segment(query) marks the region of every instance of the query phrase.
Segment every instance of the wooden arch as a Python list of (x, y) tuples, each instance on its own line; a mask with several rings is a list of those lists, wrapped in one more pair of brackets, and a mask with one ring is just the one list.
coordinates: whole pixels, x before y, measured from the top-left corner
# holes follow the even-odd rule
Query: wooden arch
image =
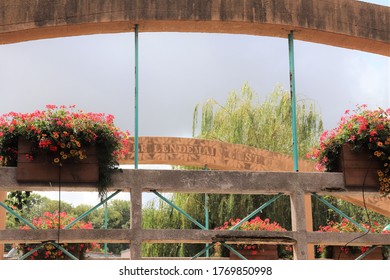
[(3, 0), (0, 3), (0, 44), (6, 44), (39, 39), (105, 33), (128, 32), (133, 30), (134, 24), (139, 24), (139, 32), (196, 32), (246, 34), (287, 38), (288, 32), (293, 31), (296, 39), (390, 56), (390, 8), (353, 0), (208, 0), (203, 1), (193, 0), (156, 1), (151, 0)]
[[(159, 164), (189, 166), (206, 167), (216, 170), (227, 170), (268, 171), (293, 171), (294, 169), (292, 156), (277, 153), (242, 145), (233, 144), (212, 140), (189, 138), (165, 137), (139, 137), (139, 143), (138, 147), (140, 164)], [(315, 172), (315, 166), (313, 162), (305, 160), (299, 160), (300, 171), (307, 172)], [(134, 164), (134, 140), (130, 144), (130, 152), (121, 164)]]

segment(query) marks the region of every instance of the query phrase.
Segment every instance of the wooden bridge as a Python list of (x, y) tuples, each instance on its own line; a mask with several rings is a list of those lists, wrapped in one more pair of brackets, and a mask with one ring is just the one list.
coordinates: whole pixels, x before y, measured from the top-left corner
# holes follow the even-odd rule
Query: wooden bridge
[[(163, 193), (179, 192), (183, 193), (250, 194), (277, 194), (281, 193), (290, 196), (291, 206), (292, 231), (283, 232), (241, 231), (230, 231), (224, 232), (224, 237), (229, 243), (230, 237), (255, 239), (257, 243), (292, 244), (294, 249), (294, 258), (299, 259), (309, 259), (313, 257), (313, 244), (343, 245), (358, 237), (362, 233), (336, 233), (314, 232), (310, 226), (312, 214), (310, 201), (312, 192), (319, 195), (332, 194), (358, 194), (360, 190), (350, 190), (345, 188), (342, 173), (267, 172), (209, 171), (147, 170), (123, 170), (125, 171), (114, 175), (114, 187), (110, 191), (119, 190), (130, 193), (131, 203), (131, 229), (60, 230), (61, 242), (89, 242), (130, 243), (131, 259), (142, 259), (141, 248), (143, 242), (156, 243), (210, 243), (220, 240), (220, 231), (210, 230), (142, 229), (142, 192), (157, 191)], [(50, 240), (57, 240), (59, 230), (32, 230), (26, 231), (6, 229), (0, 231), (0, 243), (34, 243)], [(0, 169), (0, 191), (28, 190), (33, 191), (59, 191), (56, 187), (45, 184), (20, 184), (16, 182), (15, 175), (16, 168), (4, 167)], [(353, 241), (348, 245), (390, 245), (389, 236), (381, 234), (368, 234)], [(62, 184), (61, 189), (65, 191), (96, 191), (95, 185)]]
[[(102, 33), (133, 32), (135, 24), (140, 32), (198, 32), (244, 34), (281, 37), (286, 38), (294, 33), (295, 39), (369, 52), (386, 56), (390, 56), (390, 8), (351, 0), (273, 0), (196, 1), (109, 0), (74, 1), (70, 0), (36, 1), (20, 0), (2, 0), (0, 4), (0, 44), (7, 44), (31, 40)], [(118, 230), (60, 230), (61, 242), (92, 242), (131, 243), (131, 259), (141, 259), (141, 243), (146, 242), (165, 243), (170, 242), (209, 243), (218, 239), (218, 232), (211, 230), (147, 230), (142, 228), (142, 193), (157, 190), (161, 192), (176, 192), (270, 194), (282, 193), (290, 196), (292, 211), (292, 232), (250, 232), (230, 231), (225, 234), (236, 237), (254, 237), (260, 242), (285, 242), (293, 244), (295, 259), (307, 259), (313, 256), (312, 244), (326, 244), (343, 245), (357, 237), (360, 233), (326, 233), (312, 232), (310, 202), (312, 192), (320, 195), (329, 194), (347, 197), (358, 197), (360, 190), (345, 189), (342, 174), (276, 171), (240, 171), (160, 171), (128, 170), (115, 176), (114, 189), (131, 193), (131, 228)], [(5, 230), (3, 218), (0, 222), (0, 243), (37, 242), (57, 239), (57, 230), (33, 230), (29, 231)], [(0, 200), (4, 199), (5, 192), (19, 190), (54, 190), (47, 184), (20, 184), (15, 181), (15, 168), (0, 168)], [(368, 234), (354, 241), (349, 245), (389, 245), (388, 235)], [(95, 185), (64, 185), (62, 189), (74, 191), (95, 191)], [(247, 163), (233, 160), (238, 164), (262, 164), (256, 155), (247, 157)], [(379, 209), (389, 208), (388, 200)]]

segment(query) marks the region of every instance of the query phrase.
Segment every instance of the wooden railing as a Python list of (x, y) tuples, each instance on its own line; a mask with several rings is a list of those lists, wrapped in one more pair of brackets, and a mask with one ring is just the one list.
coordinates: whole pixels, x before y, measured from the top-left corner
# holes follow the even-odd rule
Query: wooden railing
[[(254, 240), (259, 243), (288, 244), (293, 244), (295, 259), (309, 259), (313, 257), (312, 248), (314, 244), (323, 245), (343, 245), (350, 241), (349, 245), (390, 245), (390, 239), (388, 235), (380, 234), (368, 234), (363, 236), (359, 233), (336, 233), (312, 232), (311, 222), (312, 218), (311, 205), (311, 194), (315, 193), (319, 195), (332, 194), (356, 194), (362, 190), (347, 189), (344, 185), (342, 173), (259, 172), (215, 171), (150, 170), (125, 170), (114, 175), (114, 183), (110, 191), (119, 190), (130, 193), (131, 207), (131, 228), (127, 229), (60, 230), (60, 242), (89, 242), (130, 243), (130, 259), (142, 259), (141, 253), (142, 243), (210, 243), (223, 240), (233, 243), (239, 239), (243, 240), (247, 239)], [(290, 196), (291, 207), (292, 231), (283, 232), (241, 231), (224, 231), (222, 237), (220, 231), (211, 230), (147, 229), (142, 229), (142, 192), (158, 191), (160, 193), (170, 193), (174, 192), (189, 193), (242, 194), (275, 194), (282, 193)], [(9, 243), (33, 243), (58, 239), (58, 230), (22, 230), (6, 229), (0, 231), (0, 244)], [(0, 191), (28, 190), (33, 191), (57, 191), (59, 189), (47, 183), (21, 184), (15, 180), (15, 167), (0, 168)], [(96, 191), (95, 186), (90, 184), (61, 184), (61, 191)]]

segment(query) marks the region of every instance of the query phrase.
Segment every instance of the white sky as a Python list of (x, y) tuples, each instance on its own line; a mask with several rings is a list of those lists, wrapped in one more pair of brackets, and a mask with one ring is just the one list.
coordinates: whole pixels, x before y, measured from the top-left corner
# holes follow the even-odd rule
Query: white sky
[[(139, 128), (140, 136), (168, 136), (191, 137), (193, 109), (197, 103), (213, 98), (224, 104), (229, 91), (240, 89), (245, 81), (262, 97), (270, 93), (275, 85), (280, 84), (285, 88), (289, 89), (288, 47), (286, 39), (240, 35), (180, 33), (140, 33), (139, 66), (140, 95)], [(103, 112), (115, 115), (117, 125), (133, 134), (134, 126), (134, 33), (83, 36), (33, 41), (0, 46), (0, 82), (2, 94), (0, 105), (0, 114), (12, 111), (30, 112), (36, 109), (44, 109), (46, 104), (68, 105), (73, 104), (86, 111)], [(365, 103), (372, 107), (390, 107), (390, 58), (383, 56), (295, 40), (295, 53), (296, 89), (298, 98), (314, 100), (322, 114), (327, 130), (335, 126), (346, 109), (351, 109), (357, 104)], [(91, 205), (97, 194), (63, 194), (62, 199), (76, 205), (83, 202)], [(368, 1), (369, 2), (390, 6), (389, 0)], [(59, 194), (53, 192), (50, 198), (57, 199)], [(117, 198), (128, 199), (128, 194), (122, 194)]]

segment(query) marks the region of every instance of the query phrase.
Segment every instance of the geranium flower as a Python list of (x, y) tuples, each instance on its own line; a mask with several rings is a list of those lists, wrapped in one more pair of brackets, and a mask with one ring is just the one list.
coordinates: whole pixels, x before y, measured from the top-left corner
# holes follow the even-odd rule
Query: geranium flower
[(345, 115), (341, 119), (338, 127), (330, 131), (326, 131), (321, 135), (319, 145), (313, 148), (311, 152), (307, 155), (307, 158), (314, 159), (318, 161), (317, 168), (320, 171), (340, 171), (338, 167), (338, 160), (342, 145), (346, 143), (350, 144), (354, 150), (368, 149), (375, 159), (381, 161), (382, 167), (378, 172), (378, 182), (380, 186), (379, 191), (381, 195), (385, 196), (389, 194), (390, 190), (388, 182), (390, 182), (390, 170), (389, 166), (390, 160), (390, 115), (389, 117), (390, 108), (386, 109), (379, 108), (375, 110), (368, 110), (366, 105), (360, 105), (354, 111), (346, 110)]
[(32, 159), (38, 154), (44, 152), (48, 154), (54, 164), (60, 164), (71, 159), (83, 160), (87, 157), (85, 151), (88, 146), (96, 146), (99, 157), (99, 195), (103, 197), (107, 187), (111, 182), (110, 175), (112, 170), (119, 167), (118, 161), (123, 158), (128, 154), (129, 146), (128, 141), (129, 135), (128, 131), (124, 132), (114, 125), (114, 116), (101, 113), (85, 112), (81, 110), (75, 110), (75, 106), (65, 106), (47, 105), (46, 110), (42, 111), (37, 110), (32, 113), (19, 113), (11, 112), (0, 116), (0, 165), (6, 165), (16, 162), (18, 149), (18, 138), (24, 138), (33, 144), (32, 150), (28, 153), (28, 157)]
[[(361, 232), (362, 230), (356, 225), (349, 220), (344, 217), (340, 222), (328, 221), (327, 225), (319, 227), (319, 232)], [(378, 222), (374, 221), (370, 225), (363, 223), (359, 224), (368, 231), (372, 233), (378, 233), (389, 234), (390, 231), (383, 230), (384, 226), (379, 224)], [(365, 246), (348, 246), (341, 248), (345, 254), (349, 254), (353, 252), (363, 253), (369, 249)], [(321, 253), (325, 253), (327, 246), (323, 245), (317, 246), (317, 252)]]

